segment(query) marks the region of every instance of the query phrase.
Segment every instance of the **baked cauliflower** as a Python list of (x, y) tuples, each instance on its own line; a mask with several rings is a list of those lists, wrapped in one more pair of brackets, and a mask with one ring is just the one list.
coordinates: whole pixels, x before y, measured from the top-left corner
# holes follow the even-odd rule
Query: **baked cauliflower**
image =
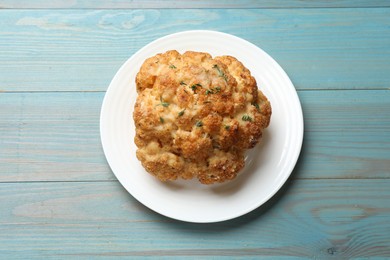
[(256, 81), (247, 68), (235, 58), (230, 56), (213, 57), (207, 53), (188, 51), (183, 54), (173, 50), (146, 59), (136, 77), (136, 85), (138, 96), (135, 104), (133, 117), (136, 129), (135, 143), (138, 148), (136, 154), (146, 171), (155, 176), (162, 181), (197, 178), (203, 184), (219, 183), (234, 179), (245, 164), (244, 155), (246, 150), (254, 147), (262, 136), (262, 130), (269, 125), (271, 114), (271, 104), (257, 87)]

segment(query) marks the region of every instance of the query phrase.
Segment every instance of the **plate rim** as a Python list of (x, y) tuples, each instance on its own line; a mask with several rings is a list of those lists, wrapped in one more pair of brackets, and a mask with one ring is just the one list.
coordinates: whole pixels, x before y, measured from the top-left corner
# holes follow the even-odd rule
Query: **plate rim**
[[(302, 149), (304, 134), (304, 120), (302, 106), (296, 89), (288, 75), (275, 59), (262, 49), (256, 45), (242, 38), (228, 33), (211, 30), (185, 30), (179, 32), (171, 33), (158, 38), (145, 45), (135, 52), (129, 57), (122, 64), (113, 77), (105, 93), (102, 103), (100, 114), (100, 137), (101, 143), (106, 160), (112, 172), (118, 181), (133, 198), (146, 207), (159, 214), (169, 218), (192, 223), (213, 223), (231, 220), (247, 214), (260, 207), (274, 196), (283, 186), (291, 175), (299, 159)], [(264, 197), (252, 206), (247, 208), (241, 212), (221, 218), (210, 220), (192, 220), (173, 216), (157, 210), (147, 205), (139, 198), (132, 193), (121, 179), (117, 175), (114, 170), (116, 167), (111, 157), (107, 155), (107, 146), (104, 134), (104, 112), (108, 102), (108, 97), (107, 93), (111, 92), (116, 79), (122, 72), (133, 57), (138, 55), (156, 43), (174, 37), (179, 37), (184, 34), (189, 34), (187, 33), (209, 34), (213, 34), (231, 38), (245, 43), (251, 45), (273, 62), (273, 66), (277, 67), (279, 71), (288, 82), (294, 94), (294, 101), (298, 101), (293, 105), (297, 105), (299, 121), (298, 128), (297, 144), (294, 150), (294, 155), (289, 161), (288, 174), (283, 175), (283, 178), (278, 183), (267, 196)]]

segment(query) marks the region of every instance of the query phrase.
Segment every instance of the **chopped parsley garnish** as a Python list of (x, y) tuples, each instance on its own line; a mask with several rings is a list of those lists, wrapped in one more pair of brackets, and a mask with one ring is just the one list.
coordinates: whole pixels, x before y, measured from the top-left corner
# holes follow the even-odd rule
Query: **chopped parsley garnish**
[(224, 129), (225, 127), (225, 130), (229, 130), (230, 129), (230, 125), (225, 125)]
[(168, 66), (170, 67), (168, 68), (175, 69), (176, 69), (176, 66), (172, 64)]
[(181, 111), (178, 113), (179, 118), (180, 117), (183, 116), (185, 111), (185, 109)]
[(243, 121), (252, 121), (252, 118), (248, 115), (243, 115), (242, 118)]
[(192, 84), (191, 88), (194, 92), (195, 93), (196, 93), (197, 87), (202, 87), (202, 85), (198, 83), (193, 85)]
[(203, 122), (201, 121), (197, 121), (195, 125), (198, 127), (202, 127), (203, 126)]
[(207, 89), (205, 93), (206, 95), (219, 93), (221, 90), (221, 88), (219, 87), (214, 87), (216, 88)]
[(225, 81), (227, 81), (227, 77), (223, 71), (221, 70), (217, 64), (216, 64), (212, 67), (217, 70), (219, 77), (223, 77)]
[(161, 123), (164, 123), (164, 119), (161, 117), (159, 118)]
[(181, 80), (180, 85), (188, 85), (183, 81), (182, 82)]
[(258, 103), (252, 103), (252, 105), (256, 107), (256, 109), (260, 111), (260, 108)]
[(162, 105), (164, 107), (168, 107), (169, 105), (169, 103), (168, 102), (164, 102), (162, 99), (162, 97), (160, 97), (160, 104), (159, 104), (156, 106)]

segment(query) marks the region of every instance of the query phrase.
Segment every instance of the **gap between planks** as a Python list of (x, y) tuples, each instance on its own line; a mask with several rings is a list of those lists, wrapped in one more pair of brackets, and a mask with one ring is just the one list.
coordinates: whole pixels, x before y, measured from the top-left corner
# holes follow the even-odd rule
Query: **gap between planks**
[[(25, 181), (0, 181), (0, 185), (3, 184), (27, 184), (32, 183), (30, 184), (43, 183), (111, 183), (118, 182), (119, 184), (119, 181), (115, 179), (116, 180), (47, 180)], [(332, 177), (327, 178), (323, 177), (315, 178), (309, 177), (297, 178), (291, 177), (290, 176), (289, 181), (313, 180), (348, 180), (352, 181), (357, 180), (355, 181), (370, 180), (389, 180), (390, 178), (384, 177), (372, 177), (368, 178), (358, 177), (353, 178), (353, 177), (348, 178), (344, 177), (337, 178), (337, 177), (332, 178)]]
[[(0, 95), (3, 94), (13, 94), (13, 93), (17, 94), (21, 94), (25, 93), (27, 94), (32, 93), (30, 94), (41, 93), (104, 93), (107, 91), (105, 90), (87, 90), (83, 91), (77, 90), (72, 90), (68, 91), (64, 90), (64, 91), (60, 90), (54, 91), (43, 90), (33, 91), (4, 91), (0, 90)], [(312, 91), (386, 91), (390, 90), (390, 87), (387, 87), (383, 88), (369, 88), (371, 89), (365, 88), (352, 89), (348, 88), (334, 88), (320, 89), (312, 88), (300, 89), (296, 89), (297, 92)]]
[(70, 8), (72, 7), (67, 8), (65, 7), (55, 8), (46, 7), (48, 8), (34, 7), (26, 7), (28, 8), (20, 7), (16, 8), (8, 7), (0, 7), (0, 13), (2, 10), (13, 11), (23, 11), (27, 10), (38, 11), (48, 11), (52, 10), (65, 11), (73, 10), (71, 11), (87, 11), (91, 10), (102, 11), (107, 11), (114, 10), (112, 11), (123, 10), (152, 10), (156, 9), (163, 10), (204, 10), (218, 10), (216, 9), (225, 10), (243, 10), (247, 9), (254, 10), (291, 10), (298, 9), (302, 10), (307, 9), (385, 9), (390, 8), (390, 5), (384, 5), (382, 6), (327, 6), (310, 6), (306, 7), (292, 6), (274, 7), (270, 6), (260, 7), (250, 7), (246, 6), (238, 7), (229, 7), (217, 6), (213, 7), (201, 6), (186, 7), (188, 6), (176, 7), (166, 7), (150, 6), (146, 7), (142, 6), (128, 7), (123, 8), (119, 7), (111, 7), (107, 8), (103, 7)]

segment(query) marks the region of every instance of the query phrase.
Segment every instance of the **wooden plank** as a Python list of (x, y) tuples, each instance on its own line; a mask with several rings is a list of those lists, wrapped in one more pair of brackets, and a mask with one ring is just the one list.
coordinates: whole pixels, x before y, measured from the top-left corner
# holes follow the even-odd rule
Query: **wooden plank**
[(277, 60), (290, 76), (297, 89), (388, 89), (390, 80), (390, 49), (390, 8), (332, 8), (326, 9), (187, 9), (175, 10), (171, 9), (113, 10), (0, 10), (0, 17), (0, 91), (105, 91), (115, 73), (128, 57), (153, 40), (171, 33), (192, 29), (205, 29), (222, 31), (233, 34), (248, 40), (262, 48)]
[(100, 108), (104, 93), (7, 93), (0, 96), (0, 132), (2, 137), (0, 141), (0, 173), (2, 181), (65, 180), (105, 180), (116, 179), (111, 172), (103, 154), (100, 141), (99, 123)]
[(0, 184), (0, 202), (2, 206), (0, 213), (0, 251), (3, 257), (24, 259), (41, 258), (62, 258), (66, 257), (89, 259), (95, 257), (138, 257), (143, 256), (208, 258), (217, 256), (250, 257), (260, 256), (278, 258), (285, 257), (317, 259), (331, 258), (346, 259), (377, 257), (390, 257), (390, 206), (388, 202), (390, 198), (390, 180), (298, 180), (287, 183), (279, 193), (268, 203), (251, 213), (232, 221), (210, 224), (192, 224), (171, 220), (152, 212), (137, 202), (116, 182), (74, 183), (20, 183)]
[(361, 0), (350, 1), (352, 0), (326, 1), (322, 0), (318, 1), (307, 1), (291, 0), (287, 2), (264, 0), (260, 1), (240, 0), (242, 1), (230, 0), (198, 1), (190, 0), (175, 1), (141, 0), (125, 1), (121, 0), (97, 1), (86, 0), (66, 1), (59, 0), (47, 1), (43, 1), (33, 0), (35, 1), (21, 0), (16, 1), (10, 0), (0, 0), (0, 8), (7, 9), (31, 9), (48, 8), (52, 9), (61, 8), (76, 8), (89, 9), (112, 9), (145, 8), (229, 8), (312, 8), (359, 7), (389, 7), (390, 5), (388, 1), (382, 0), (373, 0), (369, 1)]
[[(53, 93), (0, 93), (0, 175), (0, 182), (31, 181), (72, 181), (95, 180), (111, 180), (115, 179), (108, 166), (101, 148), (99, 132), (99, 115), (104, 93), (94, 92), (61, 92)], [(303, 106), (305, 121), (305, 132), (303, 149), (299, 161), (292, 178), (390, 178), (390, 172), (390, 103), (390, 90), (365, 91), (300, 91), (299, 95)]]
[(302, 157), (295, 170), (298, 176), (310, 178), (373, 178), (390, 177), (390, 113), (390, 90), (376, 91), (361, 91), (298, 91), (302, 104), (305, 123), (305, 132), (303, 148), (301, 153)]

